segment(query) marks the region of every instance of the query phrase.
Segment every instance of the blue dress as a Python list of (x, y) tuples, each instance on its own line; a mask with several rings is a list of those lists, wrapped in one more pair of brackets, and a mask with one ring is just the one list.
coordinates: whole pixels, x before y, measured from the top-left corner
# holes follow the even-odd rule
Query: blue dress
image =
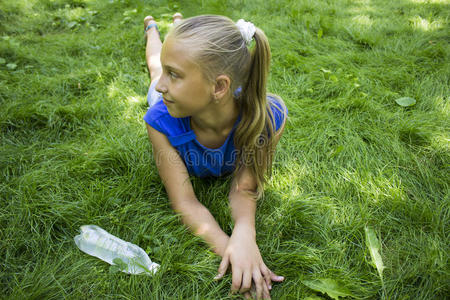
[[(234, 135), (236, 128), (240, 121), (241, 116), (238, 117), (224, 144), (219, 148), (213, 149), (205, 147), (201, 143), (197, 141), (196, 136), (190, 125), (190, 117), (179, 118), (175, 118), (170, 115), (164, 103), (160, 99), (154, 105), (150, 107), (144, 117), (144, 120), (152, 127), (166, 136), (173, 147), (177, 150), (184, 162), (190, 175), (194, 175), (200, 177), (216, 176), (216, 177), (232, 173), (234, 170), (236, 160), (238, 153), (234, 146)], [(275, 120), (275, 127), (277, 131), (280, 128), (286, 116), (283, 111), (283, 106), (276, 98), (269, 96), (266, 98), (272, 103), (271, 107)], [(279, 109), (275, 108), (276, 105)]]

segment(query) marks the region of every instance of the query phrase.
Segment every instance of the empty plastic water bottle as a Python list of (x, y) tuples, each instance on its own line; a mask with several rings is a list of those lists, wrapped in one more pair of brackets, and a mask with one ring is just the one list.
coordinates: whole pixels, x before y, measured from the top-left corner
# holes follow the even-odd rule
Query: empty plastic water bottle
[(137, 245), (127, 242), (110, 234), (110, 233), (95, 225), (84, 225), (80, 227), (82, 233), (74, 237), (75, 243), (80, 250), (88, 254), (96, 257), (112, 265), (117, 265), (118, 261), (123, 269), (120, 271), (130, 274), (140, 274), (144, 273), (148, 275), (154, 274), (159, 269), (159, 264), (152, 262), (145, 251)]

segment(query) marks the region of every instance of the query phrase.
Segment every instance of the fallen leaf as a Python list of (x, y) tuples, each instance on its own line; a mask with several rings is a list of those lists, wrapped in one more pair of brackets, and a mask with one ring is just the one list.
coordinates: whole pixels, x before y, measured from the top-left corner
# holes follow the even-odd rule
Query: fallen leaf
[(137, 13), (137, 9), (131, 9), (133, 10), (128, 10), (123, 13), (123, 16), (127, 16), (125, 17), (133, 15)]
[(332, 299), (339, 300), (339, 297), (345, 297), (349, 296), (354, 297), (351, 293), (347, 288), (336, 281), (332, 279), (326, 278), (321, 279), (313, 280), (305, 280), (301, 282), (313, 290), (328, 294)]
[(128, 265), (120, 258), (115, 258), (114, 257), (113, 262), (117, 267), (119, 270), (123, 270), (127, 269)]
[(381, 280), (383, 280), (382, 273), (384, 268), (385, 268), (383, 264), (382, 258), (379, 252), (381, 248), (381, 244), (377, 238), (374, 230), (370, 228), (366, 227), (365, 228), (366, 242), (366, 246), (368, 247), (372, 260), (372, 261), (376, 268), (380, 276)]
[(407, 97), (403, 97), (395, 100), (399, 105), (405, 107), (412, 106), (416, 104), (416, 100), (413, 98)]
[(314, 295), (310, 296), (309, 296), (303, 299), (304, 300), (324, 300), (324, 298)]
[(73, 29), (76, 25), (77, 26), (78, 23), (74, 21), (71, 22), (67, 24), (69, 25), (67, 25), (69, 29)]

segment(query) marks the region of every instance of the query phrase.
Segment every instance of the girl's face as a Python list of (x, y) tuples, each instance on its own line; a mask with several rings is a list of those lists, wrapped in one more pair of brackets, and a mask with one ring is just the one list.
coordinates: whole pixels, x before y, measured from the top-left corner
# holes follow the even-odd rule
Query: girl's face
[(156, 86), (156, 90), (163, 94), (164, 102), (171, 116), (178, 118), (198, 115), (207, 110), (213, 106), (213, 98), (214, 84), (206, 80), (206, 79), (198, 66), (192, 62), (189, 50), (174, 38), (168, 37), (163, 44), (160, 58), (163, 72)]

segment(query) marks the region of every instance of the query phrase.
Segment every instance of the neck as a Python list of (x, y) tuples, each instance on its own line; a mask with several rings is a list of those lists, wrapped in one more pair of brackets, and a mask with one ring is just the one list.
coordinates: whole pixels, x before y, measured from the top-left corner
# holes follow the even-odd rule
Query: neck
[(219, 103), (212, 102), (210, 106), (204, 111), (200, 114), (191, 116), (191, 125), (192, 129), (199, 129), (202, 131), (213, 132), (220, 135), (226, 135), (232, 128), (239, 114), (239, 111), (237, 103), (231, 95), (227, 95), (227, 96), (221, 99)]

